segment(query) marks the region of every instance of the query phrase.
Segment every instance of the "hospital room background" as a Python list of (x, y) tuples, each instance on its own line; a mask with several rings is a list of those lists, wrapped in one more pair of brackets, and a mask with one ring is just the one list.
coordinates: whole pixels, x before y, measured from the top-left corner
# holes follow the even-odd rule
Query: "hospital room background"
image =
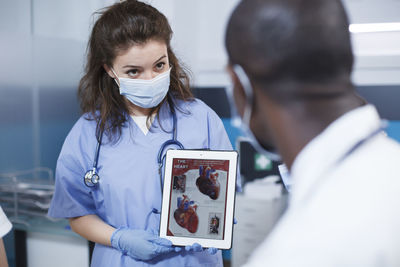
[[(0, 60), (1, 64), (0, 79), (0, 203), (15, 227), (4, 239), (10, 266), (46, 267), (51, 266), (88, 266), (92, 245), (71, 231), (65, 220), (52, 221), (44, 216), (51, 191), (57, 158), (66, 135), (80, 114), (76, 91), (84, 63), (87, 38), (94, 19), (93, 12), (114, 2), (110, 0), (0, 0)], [(224, 88), (230, 85), (229, 77), (225, 71), (227, 60), (224, 44), (224, 32), (227, 19), (238, 0), (148, 0), (152, 4), (167, 16), (174, 31), (173, 48), (180, 59), (191, 69), (193, 76), (192, 86), (196, 96), (204, 101), (215, 110), (222, 119), (233, 146), (239, 150), (243, 192), (237, 194), (235, 215), (238, 221), (234, 234), (233, 249), (223, 252), (224, 266), (239, 266), (246, 261), (252, 251), (265, 237), (284, 210), (287, 193), (283, 187), (276, 167), (278, 163), (258, 154), (243, 137), (240, 130), (231, 123), (231, 113)], [(360, 94), (377, 106), (381, 116), (389, 121), (388, 135), (400, 141), (400, 0), (343, 0), (351, 21), (350, 29), (355, 60), (353, 81)], [(21, 182), (31, 185), (35, 190), (32, 194), (15, 189)]]

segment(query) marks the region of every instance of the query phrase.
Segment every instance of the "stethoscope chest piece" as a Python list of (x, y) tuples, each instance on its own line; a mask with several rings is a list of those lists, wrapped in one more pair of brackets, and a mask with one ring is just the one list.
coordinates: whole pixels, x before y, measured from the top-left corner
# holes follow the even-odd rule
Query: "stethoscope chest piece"
[(98, 185), (100, 178), (97, 171), (98, 162), (101, 144), (103, 135), (103, 131), (101, 131), (99, 139), (97, 143), (95, 155), (92, 169), (87, 171), (84, 176), (84, 184), (88, 187), (94, 187)]
[(84, 181), (85, 185), (89, 187), (93, 187), (97, 185), (99, 182), (99, 176), (96, 171), (96, 169), (92, 169), (92, 170), (87, 171), (84, 177)]

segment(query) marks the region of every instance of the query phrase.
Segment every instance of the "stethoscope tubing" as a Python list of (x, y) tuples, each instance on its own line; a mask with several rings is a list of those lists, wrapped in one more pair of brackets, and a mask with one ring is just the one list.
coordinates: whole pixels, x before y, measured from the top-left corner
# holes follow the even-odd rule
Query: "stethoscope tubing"
[(102, 141), (103, 133), (105, 131), (101, 131), (99, 137), (96, 147), (96, 151), (94, 160), (93, 164), (93, 168), (97, 171), (98, 159), (99, 159), (100, 149)]
[[(168, 147), (174, 145), (178, 147), (178, 149), (184, 149), (184, 146), (177, 139), (177, 118), (175, 110), (172, 107), (171, 110), (173, 121), (172, 139), (165, 141), (161, 146), (158, 153), (157, 158), (157, 162), (159, 166), (160, 184), (161, 188), (161, 192), (163, 191), (162, 170), (163, 164), (165, 157), (164, 151)], [(87, 171), (84, 177), (84, 184), (88, 187), (95, 187), (98, 183), (99, 178), (98, 171), (98, 162), (102, 140), (103, 134), (104, 131), (101, 131), (99, 135), (92, 167), (92, 170)], [(94, 182), (92, 178), (93, 178), (96, 174), (97, 178)]]
[(171, 109), (171, 111), (173, 119), (173, 134), (172, 139), (168, 140), (162, 144), (159, 150), (157, 158), (159, 176), (160, 178), (160, 187), (161, 195), (163, 192), (163, 186), (162, 171), (164, 159), (166, 155), (165, 153), (163, 157), (163, 153), (164, 151), (168, 146), (175, 145), (180, 149), (184, 149), (184, 147), (177, 139), (177, 119), (176, 115), (175, 110)]

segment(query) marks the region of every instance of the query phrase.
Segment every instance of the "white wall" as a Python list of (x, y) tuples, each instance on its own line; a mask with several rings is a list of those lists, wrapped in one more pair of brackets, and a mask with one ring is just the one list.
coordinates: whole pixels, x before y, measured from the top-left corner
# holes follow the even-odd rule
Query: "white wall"
[(0, 60), (1, 64), (0, 79), (0, 85), (29, 85), (32, 79), (31, 70), (31, 62), (32, 58), (30, 33), (31, 29), (30, 20), (31, 22), (30, 2), (27, 0), (13, 0), (15, 1), (4, 4), (3, 2), (0, 6), (0, 32), (1, 36), (0, 49)]
[(154, 0), (150, 1), (144, 1), (152, 4), (167, 16), (174, 32), (173, 47), (177, 55), (192, 71), (194, 75), (194, 86), (224, 86), (229, 84), (229, 78), (225, 71), (227, 60), (224, 43), (224, 36), (226, 24), (233, 9), (239, 1), (237, 0), (201, 0)]
[(400, 85), (400, 31), (396, 32), (361, 33), (356, 33), (352, 34), (352, 42), (355, 55), (355, 66), (353, 74), (353, 80), (356, 85)]
[[(227, 21), (233, 9), (240, 0), (205, 0), (201, 1), (195, 0), (150, 0), (145, 1), (153, 5), (163, 12), (169, 19), (174, 32), (173, 45), (177, 54), (190, 68), (194, 74), (194, 86), (227, 86), (230, 82), (225, 72), (227, 58), (224, 46), (224, 34)], [(353, 81), (358, 85), (381, 85), (400, 84), (400, 32), (388, 32), (384, 33), (366, 33), (352, 34), (352, 41), (355, 57), (355, 66), (353, 74)], [(400, 0), (343, 0), (348, 13), (351, 23), (400, 22)]]
[[(353, 50), (356, 57), (355, 66), (355, 70), (353, 74), (353, 81), (359, 85), (400, 85), (400, 31), (395, 32), (381, 32), (359, 33), (353, 33), (352, 38)], [(350, 23), (358, 24), (371, 23), (377, 23), (400, 22), (400, 1), (396, 0), (343, 0), (349, 15)]]
[[(75, 0), (68, 1), (56, 0), (38, 0), (34, 1), (22, 0), (16, 0), (11, 4), (2, 5), (0, 12), (0, 32), (7, 37), (2, 39), (0, 46), (1, 50), (0, 59), (8, 63), (0, 74), (0, 81), (10, 83), (29, 83), (33, 79), (37, 79), (39, 84), (58, 84), (75, 85), (80, 77), (82, 69), (86, 44), (93, 18), (91, 15), (95, 10), (115, 2), (115, 0), (89, 0), (85, 1)], [(169, 19), (174, 31), (173, 46), (177, 54), (188, 66), (194, 73), (194, 82), (196, 86), (203, 86), (226, 85), (229, 81), (224, 70), (227, 60), (224, 44), (224, 35), (226, 23), (231, 12), (240, 0), (144, 0), (162, 11)], [(390, 83), (399, 83), (391, 73), (399, 61), (400, 32), (394, 33), (364, 34), (353, 34), (354, 51), (357, 57), (356, 70), (361, 69), (359, 74), (355, 74), (355, 81), (359, 83), (380, 83), (386, 81)], [(400, 22), (400, 0), (343, 0), (352, 23), (391, 22), (396, 21)], [(388, 68), (379, 67), (377, 71), (381, 77), (375, 82), (370, 79), (371, 66), (381, 66), (388, 64)], [(34, 75), (30, 76), (33, 70), (29, 62), (34, 62)], [(31, 33), (34, 39), (29, 39)]]
[[(0, 28), (1, 32), (7, 33), (8, 37), (0, 43), (0, 48), (11, 53), (2, 53), (0, 57), (3, 61), (11, 63), (6, 72), (0, 72), (0, 80), (7, 80), (13, 82), (31, 81), (33, 77), (42, 85), (49, 85), (57, 83), (72, 85), (76, 84), (82, 72), (85, 46), (93, 19), (91, 15), (95, 10), (115, 2), (115, 0), (89, 0), (85, 1), (73, 0), (67, 2), (59, 0), (54, 1), (42, 0), (33, 1), (32, 13), (28, 4), (32, 1), (16, 0), (13, 5), (8, 5), (0, 10), (1, 20), (11, 26), (5, 30)], [(227, 60), (224, 44), (224, 36), (226, 24), (231, 12), (240, 0), (143, 0), (153, 5), (167, 16), (174, 31), (173, 47), (177, 55), (193, 72), (195, 86), (224, 86), (230, 83), (225, 71)], [(357, 84), (399, 84), (398, 66), (399, 62), (400, 32), (390, 32), (392, 33), (352, 34), (353, 44), (356, 60), (354, 80)], [(400, 22), (400, 0), (343, 0), (348, 11), (351, 23), (391, 22), (396, 21)], [(30, 60), (35, 62), (34, 75), (29, 78), (21, 78), (21, 65), (25, 68), (22, 72), (28, 74), (33, 71), (27, 67)], [(31, 30), (34, 37), (33, 41), (24, 39)], [(52, 67), (59, 64), (64, 67)], [(64, 69), (70, 70), (65, 73)]]
[(342, 0), (349, 13), (350, 23), (374, 23), (391, 22), (396, 21), (400, 22), (399, 18), (400, 14), (400, 0)]

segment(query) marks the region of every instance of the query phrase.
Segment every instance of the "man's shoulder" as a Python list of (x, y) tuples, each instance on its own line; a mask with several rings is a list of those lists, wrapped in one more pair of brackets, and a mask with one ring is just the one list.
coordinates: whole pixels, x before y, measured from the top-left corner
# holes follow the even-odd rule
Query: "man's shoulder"
[[(363, 164), (363, 168), (360, 169), (369, 172), (381, 172), (387, 169), (395, 169), (400, 171), (400, 164), (396, 164), (400, 158), (400, 144), (395, 140), (389, 137), (383, 132), (381, 135), (374, 139), (364, 144), (364, 148), (360, 147), (359, 153), (354, 153), (356, 154), (353, 159), (356, 163), (354, 164)], [(352, 159), (349, 159), (351, 164)], [(398, 175), (400, 173), (394, 174), (394, 175)]]

